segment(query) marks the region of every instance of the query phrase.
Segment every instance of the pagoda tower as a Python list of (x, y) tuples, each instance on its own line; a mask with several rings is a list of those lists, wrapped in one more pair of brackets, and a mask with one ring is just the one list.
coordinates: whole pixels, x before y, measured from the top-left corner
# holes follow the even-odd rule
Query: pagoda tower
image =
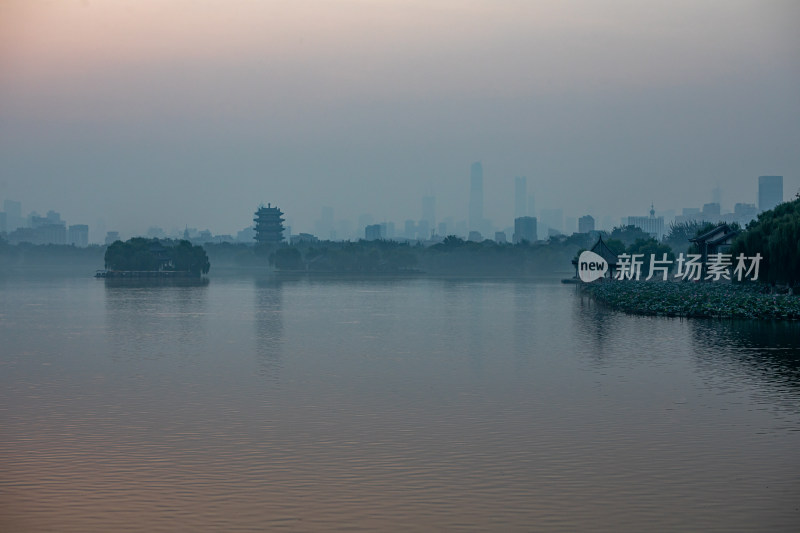
[(256, 212), (254, 220), (256, 233), (255, 238), (257, 244), (277, 244), (283, 241), (284, 222), (283, 213), (278, 207), (272, 207), (270, 203), (266, 208), (262, 204)]

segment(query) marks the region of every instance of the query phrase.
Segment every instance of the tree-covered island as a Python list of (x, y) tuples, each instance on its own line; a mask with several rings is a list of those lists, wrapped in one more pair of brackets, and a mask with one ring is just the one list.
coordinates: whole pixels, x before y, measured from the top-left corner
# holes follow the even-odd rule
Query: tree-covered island
[(198, 277), (209, 272), (210, 268), (210, 263), (203, 246), (193, 245), (187, 240), (174, 241), (134, 237), (125, 242), (117, 241), (108, 246), (104, 255), (105, 270), (100, 277)]

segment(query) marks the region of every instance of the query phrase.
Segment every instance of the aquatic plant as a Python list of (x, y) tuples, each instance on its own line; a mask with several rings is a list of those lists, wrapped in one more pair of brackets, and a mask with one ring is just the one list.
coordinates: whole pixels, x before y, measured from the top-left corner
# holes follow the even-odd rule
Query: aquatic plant
[(770, 294), (767, 286), (755, 283), (749, 284), (672, 282), (657, 281), (653, 282), (616, 281), (582, 286), (582, 289), (598, 301), (615, 309), (634, 314), (700, 318), (739, 318), (793, 320), (800, 320), (800, 296), (788, 294)]

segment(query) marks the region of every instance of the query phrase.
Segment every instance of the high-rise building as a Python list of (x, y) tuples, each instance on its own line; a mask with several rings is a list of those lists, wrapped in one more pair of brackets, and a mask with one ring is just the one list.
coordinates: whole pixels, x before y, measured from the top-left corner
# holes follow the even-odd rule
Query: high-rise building
[(759, 176), (758, 181), (758, 207), (759, 211), (764, 211), (772, 209), (783, 202), (783, 176)]
[(120, 240), (120, 236), (118, 231), (107, 231), (105, 239), (105, 243), (106, 245), (110, 245), (119, 240)]
[(678, 224), (687, 223), (697, 222), (701, 221), (703, 217), (699, 208), (693, 208), (683, 207), (682, 210), (682, 214), (674, 217), (674, 223)]
[(7, 231), (7, 216), (5, 212), (0, 212), (0, 233), (6, 233)]
[(46, 216), (40, 216), (37, 212), (33, 212), (28, 216), (29, 221), (28, 226), (32, 228), (38, 228), (51, 225), (61, 225), (65, 226), (65, 232), (66, 230), (66, 226), (65, 221), (62, 220), (60, 214), (52, 210), (49, 210)]
[(479, 231), (483, 225), (483, 170), (481, 162), (475, 162), (471, 164), (470, 175), (470, 186), (469, 209), (469, 230)]
[(247, 227), (237, 232), (236, 239), (237, 242), (250, 243), (255, 239), (255, 229), (252, 227)]
[(373, 224), (374, 220), (372, 214), (361, 214), (358, 218), (358, 223), (357, 232), (359, 235), (365, 230), (366, 226)]
[(530, 242), (535, 242), (537, 239), (537, 221), (536, 217), (523, 216), (515, 218), (514, 225), (514, 233), (512, 239), (515, 244), (525, 241)]
[(152, 226), (148, 228), (146, 234), (148, 238), (162, 239), (166, 238), (166, 234), (162, 228), (156, 226)]
[(431, 228), (428, 224), (427, 220), (424, 219), (419, 221), (416, 228), (417, 232), (417, 239), (428, 240), (431, 236)]
[(404, 231), (403, 236), (408, 239), (415, 239), (417, 231), (417, 227), (416, 223), (412, 220), (406, 220), (404, 223)]
[(67, 243), (79, 247), (88, 247), (89, 226), (84, 224), (78, 224), (76, 225), (70, 225), (68, 229)]
[(720, 220), (721, 212), (721, 207), (719, 203), (713, 202), (704, 204), (702, 210), (702, 219), (712, 222), (716, 222)]
[(67, 244), (67, 227), (63, 222), (60, 224), (49, 224), (39, 227), (38, 232), (40, 241), (36, 244)]
[(60, 214), (52, 210), (49, 210), (45, 217), (49, 224), (63, 224), (65, 223), (61, 218)]
[(752, 220), (756, 218), (758, 211), (754, 204), (742, 203), (736, 203), (734, 209), (734, 214), (736, 221), (743, 227)]
[(255, 222), (255, 239), (257, 244), (277, 244), (283, 241), (284, 222), (283, 213), (277, 206), (273, 207), (269, 203), (267, 207), (261, 206), (255, 213), (254, 224)]
[(586, 215), (579, 218), (578, 223), (578, 233), (588, 233), (595, 230), (595, 219), (590, 215)]
[(21, 202), (6, 199), (4, 202), (4, 211), (6, 214), (6, 231), (10, 233), (23, 225), (23, 221), (21, 213)]
[(554, 230), (559, 234), (563, 232), (564, 217), (563, 216), (563, 208), (556, 208), (552, 209), (542, 209), (539, 220), (544, 227), (543, 230), (545, 235), (549, 235), (549, 230)]
[(628, 225), (632, 225), (639, 228), (657, 240), (661, 240), (664, 235), (664, 217), (662, 216), (656, 217), (653, 205), (652, 204), (649, 216), (633, 216), (627, 217), (627, 221)]
[(422, 221), (426, 221), (429, 228), (436, 228), (436, 223), (435, 208), (436, 200), (434, 196), (426, 196), (422, 198)]
[(331, 240), (335, 237), (334, 215), (334, 211), (333, 207), (327, 206), (323, 206), (321, 209), (321, 214), (320, 219), (315, 222), (315, 231), (320, 238), (324, 240)]
[(371, 241), (376, 240), (381, 240), (383, 237), (381, 224), (373, 224), (365, 226), (365, 240)]
[(722, 193), (722, 191), (718, 184), (712, 189), (712, 203), (716, 203), (721, 205)]
[[(27, 242), (38, 245), (54, 244), (59, 245), (63, 245), (67, 243), (67, 229), (63, 222), (59, 224), (40, 224), (35, 227), (27, 228), (18, 228), (14, 233), (15, 240)], [(20, 239), (20, 231), (24, 237)]]
[(524, 176), (518, 176), (514, 178), (515, 189), (514, 202), (514, 215), (515, 219), (529, 215), (528, 211), (527, 182), (527, 178)]

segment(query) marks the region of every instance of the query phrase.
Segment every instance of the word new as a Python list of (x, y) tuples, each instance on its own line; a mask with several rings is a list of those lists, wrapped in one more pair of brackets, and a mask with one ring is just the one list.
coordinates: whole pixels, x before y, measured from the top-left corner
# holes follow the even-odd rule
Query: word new
[(590, 251), (583, 251), (579, 257), (579, 276), (582, 281), (588, 283), (594, 281), (603, 277), (608, 270), (608, 263), (602, 256)]
[[(737, 257), (734, 265), (732, 254), (718, 253), (708, 255), (708, 260), (704, 263), (700, 254), (680, 254), (675, 261), (666, 259), (668, 254), (664, 253), (661, 259), (656, 259), (655, 254), (650, 254), (649, 274), (644, 280), (651, 280), (657, 273), (662, 276), (662, 280), (667, 280), (673, 264), (677, 264), (677, 270), (673, 277), (691, 281), (706, 280), (718, 281), (722, 279), (731, 280), (732, 276), (738, 281), (745, 279), (756, 281), (759, 275), (759, 266), (762, 258), (759, 252), (754, 257), (747, 257), (740, 253)], [(622, 254), (618, 256), (616, 279), (640, 280), (644, 254)]]

